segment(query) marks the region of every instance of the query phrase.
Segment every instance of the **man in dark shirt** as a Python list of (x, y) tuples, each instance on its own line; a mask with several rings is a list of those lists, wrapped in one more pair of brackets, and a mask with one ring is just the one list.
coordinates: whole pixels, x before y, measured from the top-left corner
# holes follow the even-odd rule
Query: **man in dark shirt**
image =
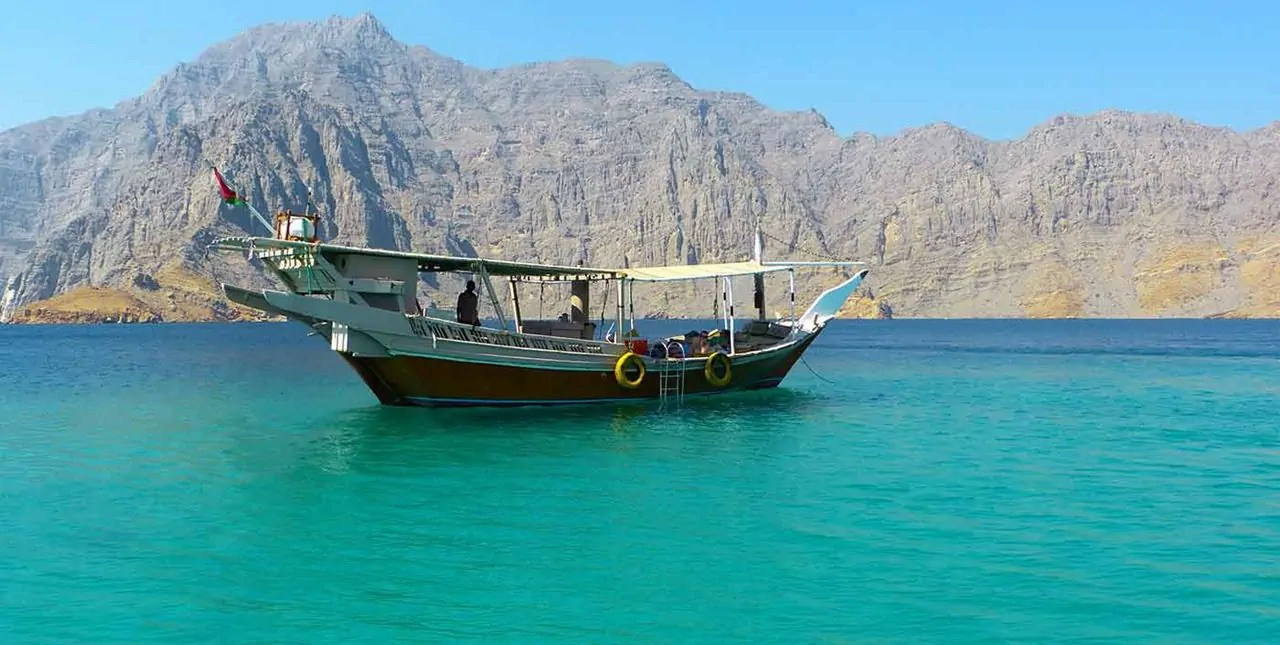
[(466, 284), (466, 290), (459, 294), (457, 305), (457, 321), (461, 323), (470, 324), (474, 326), (480, 325), (480, 320), (478, 314), (478, 297), (475, 291), (476, 287), (474, 281), (468, 280)]

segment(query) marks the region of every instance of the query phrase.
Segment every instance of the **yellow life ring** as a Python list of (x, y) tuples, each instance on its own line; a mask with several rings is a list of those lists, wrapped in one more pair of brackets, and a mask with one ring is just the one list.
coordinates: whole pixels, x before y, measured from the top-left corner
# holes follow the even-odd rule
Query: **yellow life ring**
[[(621, 356), (615, 364), (614, 373), (616, 381), (623, 387), (630, 389), (635, 389), (640, 385), (646, 374), (646, 368), (643, 359), (639, 356), (632, 352), (628, 351)], [(628, 367), (633, 364), (637, 372), (634, 379), (628, 378), (627, 373)]]
[[(707, 358), (704, 368), (704, 375), (709, 384), (715, 387), (723, 387), (731, 381), (732, 373), (731, 362), (729, 358), (724, 352), (716, 351)], [(717, 362), (723, 363), (723, 375), (717, 377), (714, 365)]]

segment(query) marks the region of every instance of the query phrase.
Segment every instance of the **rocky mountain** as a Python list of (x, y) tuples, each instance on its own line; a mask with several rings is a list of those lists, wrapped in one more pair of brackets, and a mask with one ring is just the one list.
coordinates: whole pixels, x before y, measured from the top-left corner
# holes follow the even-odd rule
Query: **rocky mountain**
[[(816, 112), (775, 112), (745, 95), (694, 89), (661, 64), (622, 66), (595, 60), (568, 60), (485, 71), (394, 39), (373, 16), (364, 16), (257, 27), (176, 67), (142, 95), (113, 107), (0, 131), (0, 284), (11, 284), (16, 308), (31, 313), (43, 300), (59, 296), (60, 310), (75, 309), (75, 293), (119, 292), (165, 320), (242, 317), (216, 297), (213, 280), (264, 286), (272, 283), (242, 257), (206, 256), (204, 246), (216, 236), (257, 231), (245, 211), (220, 206), (208, 164), (215, 163), (263, 212), (302, 207), (310, 190), (323, 216), (322, 237), (338, 243), (590, 265), (657, 264), (740, 259), (749, 253), (755, 221), (762, 223), (771, 259), (865, 259), (872, 271), (855, 315), (936, 316), (1260, 316), (1280, 312), (1280, 208), (1276, 200), (1280, 163), (1280, 122), (1248, 133), (1204, 126), (1172, 116), (1115, 112), (1052, 118), (1015, 141), (989, 141), (943, 123), (882, 138), (864, 134), (842, 137)], [(637, 310), (709, 317), (714, 286), (707, 284), (685, 291), (637, 290)], [(841, 277), (830, 270), (800, 280), (802, 297), (810, 297)], [(450, 303), (457, 283), (426, 285), (424, 296)], [(770, 308), (783, 310), (785, 280), (770, 279)], [(547, 294), (548, 315), (564, 306), (557, 294)]]

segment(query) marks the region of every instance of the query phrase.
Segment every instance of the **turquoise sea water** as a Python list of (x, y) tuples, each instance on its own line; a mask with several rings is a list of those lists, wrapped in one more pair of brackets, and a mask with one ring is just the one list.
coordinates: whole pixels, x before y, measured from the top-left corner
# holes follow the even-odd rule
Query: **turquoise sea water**
[(816, 643), (1280, 643), (1280, 323), (1241, 321), (839, 321), (811, 351), (801, 363), (778, 391), (689, 401), (681, 412), (659, 414), (652, 405), (450, 412), (380, 407), (346, 365), (297, 324), (0, 328), (0, 643), (27, 643), (751, 642)]

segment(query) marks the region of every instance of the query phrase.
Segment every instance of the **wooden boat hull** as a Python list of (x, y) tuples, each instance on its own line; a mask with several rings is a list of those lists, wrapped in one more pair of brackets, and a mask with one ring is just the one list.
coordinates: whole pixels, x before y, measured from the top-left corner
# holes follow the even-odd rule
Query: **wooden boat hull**
[[(565, 405), (598, 402), (620, 402), (660, 399), (660, 368), (656, 362), (649, 365), (645, 377), (636, 388), (625, 388), (617, 382), (611, 366), (597, 371), (563, 370), (468, 362), (423, 356), (362, 356), (340, 353), (382, 403), (388, 405), (440, 407)], [(734, 357), (731, 361), (732, 373), (730, 382), (719, 387), (709, 382), (704, 373), (705, 360), (695, 359), (679, 364), (685, 371), (684, 396), (705, 395), (778, 386), (802, 354), (819, 334), (815, 333), (798, 342), (774, 351)]]

